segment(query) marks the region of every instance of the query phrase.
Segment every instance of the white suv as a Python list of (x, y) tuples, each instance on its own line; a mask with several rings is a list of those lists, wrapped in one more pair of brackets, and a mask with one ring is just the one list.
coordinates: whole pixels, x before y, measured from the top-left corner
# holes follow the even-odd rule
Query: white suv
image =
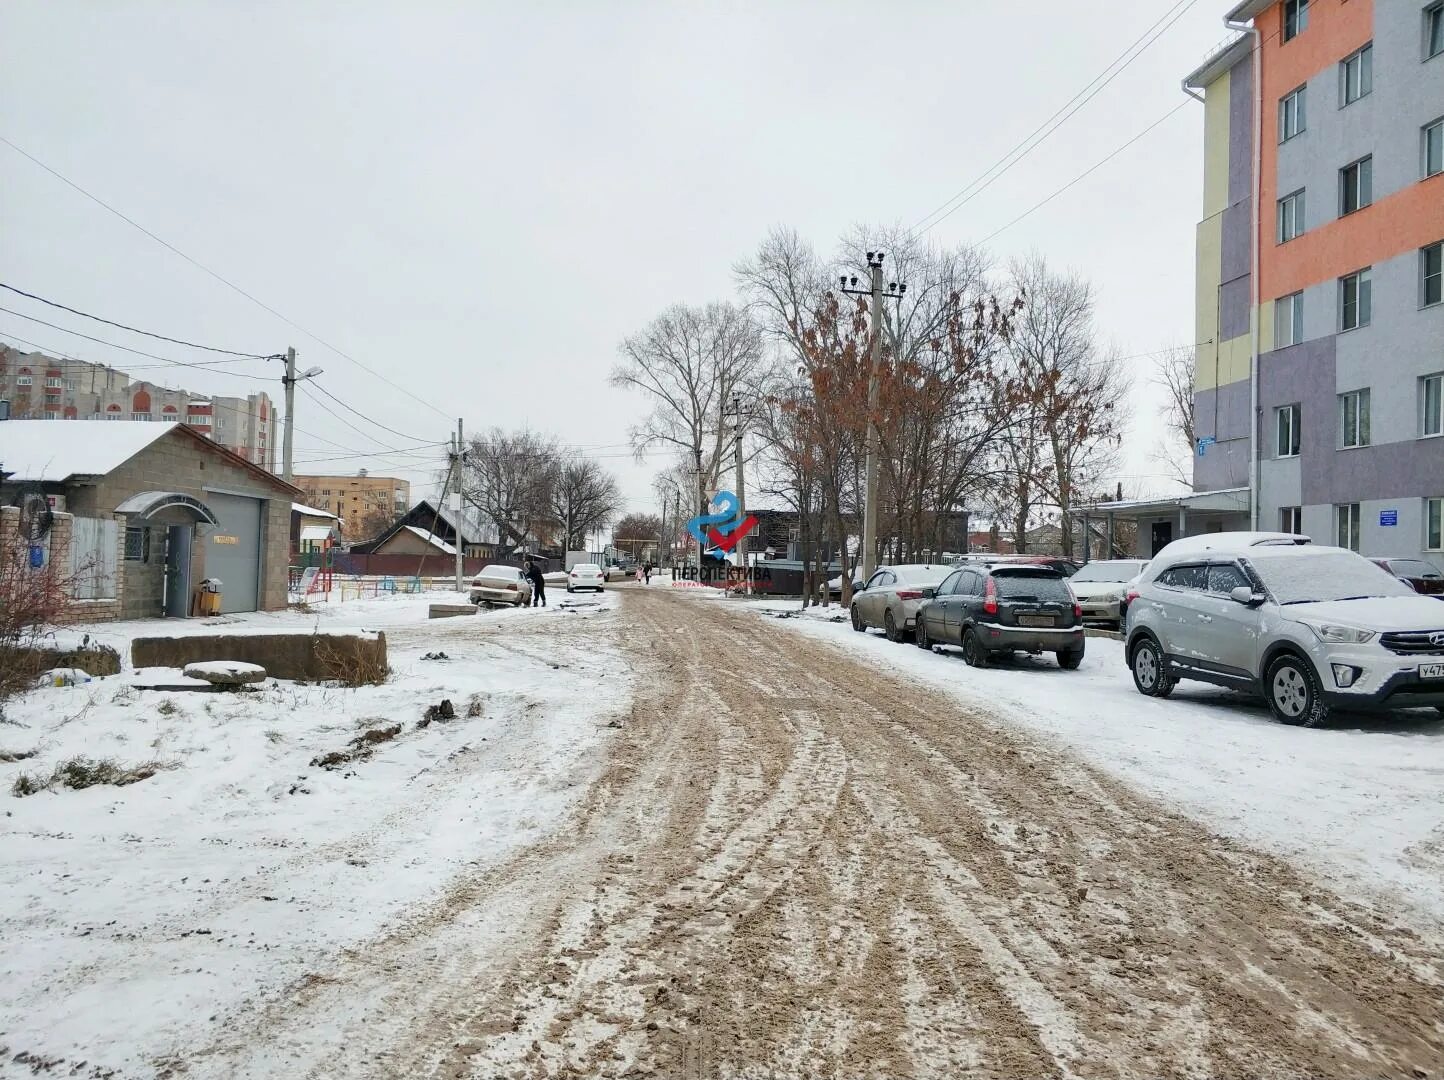
[(1127, 612), (1126, 655), (1137, 689), (1148, 696), (1166, 697), (1179, 679), (1193, 679), (1262, 695), (1278, 721), (1314, 727), (1327, 721), (1331, 710), (1372, 711), (1418, 706), (1444, 707), (1444, 608), (1436, 598), (1421, 596), (1368, 560), (1345, 549), (1312, 545), (1306, 536), (1263, 533), (1220, 533), (1177, 540), (1163, 549), (1131, 592)]

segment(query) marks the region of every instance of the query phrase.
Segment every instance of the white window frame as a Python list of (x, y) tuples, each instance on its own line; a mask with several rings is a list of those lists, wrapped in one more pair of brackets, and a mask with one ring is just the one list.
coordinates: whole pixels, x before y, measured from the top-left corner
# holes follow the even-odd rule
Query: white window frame
[(1279, 102), (1279, 144), (1284, 143), (1307, 131), (1307, 85), (1305, 84), (1285, 95)]
[[(1444, 373), (1433, 373), (1419, 378), (1420, 426), (1420, 438), (1444, 436)], [(1433, 399), (1432, 406), (1433, 416), (1431, 420), (1431, 392)]]
[(1424, 549), (1428, 551), (1437, 551), (1444, 550), (1444, 498), (1435, 497), (1423, 499)]
[[(1280, 30), (1281, 42), (1287, 43), (1297, 37), (1307, 29), (1308, 24), (1309, 0), (1284, 0), (1281, 10), (1282, 24)], [(1290, 33), (1290, 16), (1292, 12), (1293, 27)]]
[(1360, 551), (1360, 503), (1335, 504), (1335, 533), (1337, 546), (1356, 552)]
[(1301, 405), (1296, 403), (1279, 407), (1275, 411), (1275, 425), (1276, 433), (1275, 448), (1277, 459), (1299, 457), (1301, 450)]
[[(1370, 391), (1368, 387), (1338, 394), (1339, 408), (1339, 448), (1344, 449), (1353, 449), (1371, 445), (1370, 403)], [(1349, 408), (1351, 402), (1353, 406), (1353, 435), (1349, 431)]]
[(1444, 172), (1444, 116), (1421, 127), (1421, 178), (1426, 179)]
[[(1340, 333), (1369, 326), (1371, 322), (1372, 310), (1372, 276), (1370, 267), (1366, 267), (1345, 276), (1339, 279), (1339, 289)], [(1348, 295), (1352, 287), (1354, 295), (1353, 322), (1349, 318)]]
[(1275, 350), (1299, 344), (1303, 339), (1303, 291), (1275, 299)]
[[(1440, 241), (1420, 249), (1420, 307), (1429, 307), (1444, 301), (1444, 241)], [(1433, 274), (1429, 273), (1429, 255), (1433, 251), (1437, 265)], [(1435, 283), (1436, 296), (1432, 301), (1429, 297), (1429, 286), (1431, 281)]]
[(1300, 189), (1280, 198), (1277, 203), (1277, 215), (1276, 242), (1280, 244), (1288, 242), (1303, 234), (1305, 227), (1306, 204), (1305, 189)]
[(33, 377), (29, 375), (22, 375), (17, 376), (16, 383), (17, 386), (33, 386)]
[[(1372, 155), (1367, 155), (1339, 169), (1339, 217), (1348, 216), (1372, 205)], [(1351, 172), (1355, 174), (1355, 205), (1351, 208), (1348, 203), (1349, 176)]]
[(1444, 54), (1444, 2), (1437, 2), (1425, 8), (1423, 14), (1423, 51), (1425, 61)]
[(47, 376), (45, 379), (45, 387), (48, 389), (63, 389), (64, 385), (64, 381), (61, 377), (55, 376)]
[(1346, 107), (1369, 95), (1372, 91), (1372, 42), (1370, 42), (1340, 62), (1341, 98), (1341, 107)]
[(1284, 506), (1280, 508), (1280, 532), (1302, 535), (1302, 506)]

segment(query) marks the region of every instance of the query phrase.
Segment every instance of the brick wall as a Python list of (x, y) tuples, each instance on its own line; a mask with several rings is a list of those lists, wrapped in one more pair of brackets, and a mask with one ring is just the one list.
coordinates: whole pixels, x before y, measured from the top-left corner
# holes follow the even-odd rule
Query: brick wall
[[(123, 522), (118, 532), (116, 558), (116, 599), (76, 600), (53, 620), (58, 624), (98, 621), (112, 621), (122, 616), (119, 598), (123, 593), (124, 564), (120, 561), (123, 554)], [(71, 576), (69, 559), (74, 529), (73, 523), (74, 515), (56, 512), (50, 532), (42, 543), (46, 548), (46, 564), (63, 585)], [(21, 511), (15, 507), (0, 507), (0, 551), (11, 551), (10, 545), (18, 531)]]

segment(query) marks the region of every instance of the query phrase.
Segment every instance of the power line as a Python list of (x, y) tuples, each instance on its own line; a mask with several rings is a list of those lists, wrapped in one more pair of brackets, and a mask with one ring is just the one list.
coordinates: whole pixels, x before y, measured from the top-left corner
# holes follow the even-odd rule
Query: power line
[(396, 448), (387, 446), (370, 433), (363, 430), (327, 406), (318, 398), (309, 392), (310, 388), (304, 383), (299, 386), (313, 404), (345, 426), (373, 442), (384, 450), (391, 453), (397, 452)]
[(0, 281), (0, 288), (58, 309), (114, 327), (145, 336), (172, 343), (203, 350), (242, 358), (268, 360), (281, 358), (280, 354), (262, 354), (239, 351), (204, 345), (144, 330), (98, 316), (34, 294)]
[(382, 430), (406, 439), (416, 440), (416, 436), (401, 432), (387, 426), (362, 413), (337, 397), (319, 384), (314, 384), (312, 388), (353, 414)]
[(913, 226), (909, 234), (920, 235), (932, 229), (1007, 173), (1096, 96), (1181, 18), (1198, 0), (1179, 0), (1176, 4), (1131, 44), (1097, 76), (1017, 145), (977, 178)]
[(1141, 139), (1189, 104), (1189, 99), (1185, 99), (1094, 165), (980, 241), (979, 246), (985, 245), (994, 238), (1043, 207), (1109, 162)]
[(201, 263), (31, 154), (1, 134), (0, 141), (65, 184), (133, 227), (214, 279), (218, 281), (288, 325), (402, 393), (442, 416), (447, 416), (443, 411), (302, 326), (223, 276)]
[[(159, 360), (171, 365), (205, 371), (217, 371), (219, 364), (230, 364), (236, 361), (202, 362), (186, 362), (117, 344), (4, 307), (0, 307), (0, 311), (80, 338), (129, 353)], [(262, 381), (261, 377), (233, 371), (227, 369), (225, 373), (246, 379)]]

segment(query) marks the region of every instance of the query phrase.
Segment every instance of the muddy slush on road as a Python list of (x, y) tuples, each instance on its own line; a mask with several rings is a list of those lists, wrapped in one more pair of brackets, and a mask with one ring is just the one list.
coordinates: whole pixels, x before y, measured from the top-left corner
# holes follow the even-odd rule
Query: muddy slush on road
[(186, 1061), (186, 1076), (669, 1077), (1309, 1078), (1444, 1076), (1444, 986), (1438, 945), (1332, 895), (1281, 860), (1232, 843), (1037, 740), (723, 602), (701, 602), (656, 589), (628, 588), (612, 627), (635, 667), (637, 693), (601, 771), (568, 826), (501, 865), (459, 881), (430, 911), (297, 984), (280, 1000), (231, 1021), (227, 1040)]

